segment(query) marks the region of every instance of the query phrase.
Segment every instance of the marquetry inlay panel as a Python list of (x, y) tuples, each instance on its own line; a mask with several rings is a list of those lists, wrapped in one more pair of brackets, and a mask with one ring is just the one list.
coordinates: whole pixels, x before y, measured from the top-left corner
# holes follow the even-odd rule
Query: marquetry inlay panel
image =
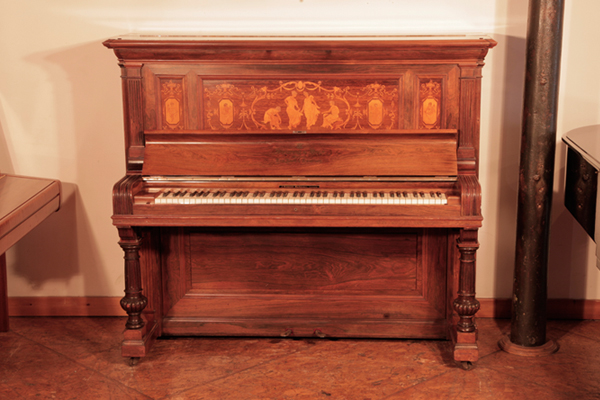
[(399, 99), (398, 80), (366, 81), (320, 81), (315, 80), (249, 81), (232, 81), (208, 80), (203, 82), (204, 94), (204, 116), (206, 129), (218, 131), (225, 130), (240, 130), (244, 131), (259, 130), (281, 131), (338, 130), (365, 130), (398, 129)]
[(182, 79), (172, 79), (160, 78), (160, 91), (162, 110), (162, 129), (184, 129), (183, 114), (184, 109), (183, 94), (183, 84)]
[(419, 105), (419, 128), (430, 129), (438, 129), (441, 127), (442, 95), (442, 79), (437, 79), (423, 78), (419, 80), (419, 96), (420, 100)]

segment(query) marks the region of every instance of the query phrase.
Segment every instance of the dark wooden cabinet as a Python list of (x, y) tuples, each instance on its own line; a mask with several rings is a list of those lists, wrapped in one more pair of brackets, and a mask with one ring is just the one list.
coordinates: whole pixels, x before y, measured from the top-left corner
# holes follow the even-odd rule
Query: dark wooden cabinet
[(114, 220), (125, 252), (126, 294), (121, 303), (129, 315), (123, 348), (124, 357), (144, 357), (155, 337), (185, 335), (440, 338), (453, 340), (456, 361), (476, 361), (478, 357), (474, 316), (480, 306), (474, 295), (477, 231), (481, 224), (481, 191), (478, 179), (480, 84), (483, 59), (495, 41), (479, 36), (425, 38), (383, 37), (240, 38), (124, 36), (103, 43), (116, 52), (122, 70), (127, 175), (114, 186)]
[(564, 202), (565, 206), (590, 237), (596, 242), (596, 264), (600, 269), (600, 251), (597, 234), (600, 228), (600, 217), (597, 212), (598, 204), (598, 172), (600, 168), (600, 125), (593, 125), (568, 131), (562, 138), (567, 147), (567, 156), (565, 186), (565, 197)]

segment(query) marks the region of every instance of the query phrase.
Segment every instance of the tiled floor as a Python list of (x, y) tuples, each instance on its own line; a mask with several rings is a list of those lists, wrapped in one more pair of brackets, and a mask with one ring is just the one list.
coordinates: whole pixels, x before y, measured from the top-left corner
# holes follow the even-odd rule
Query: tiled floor
[(479, 319), (481, 359), (471, 371), (465, 371), (452, 361), (448, 342), (419, 340), (385, 340), (255, 339), (181, 338), (173, 340), (158, 340), (149, 355), (133, 368), (120, 356), (120, 340), (125, 320), (120, 318), (11, 318), (11, 332), (0, 334), (0, 399), (216, 399), (220, 400), (269, 399), (522, 399), (600, 399), (600, 321), (550, 321), (547, 335), (559, 342), (560, 350), (551, 356), (535, 358), (519, 357), (499, 351), (496, 342), (510, 331), (509, 320)]

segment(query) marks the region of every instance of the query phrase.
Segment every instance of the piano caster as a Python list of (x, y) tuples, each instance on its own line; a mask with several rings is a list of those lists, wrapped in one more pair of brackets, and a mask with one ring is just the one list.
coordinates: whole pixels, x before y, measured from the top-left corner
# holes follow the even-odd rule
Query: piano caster
[(470, 361), (461, 361), (460, 364), (461, 368), (464, 370), (468, 371), (473, 369), (474, 368), (474, 364)]
[(326, 338), (324, 337), (328, 336), (319, 329), (316, 329), (313, 334), (318, 337), (321, 338)]
[(285, 337), (283, 338), (293, 336), (293, 331), (292, 329), (288, 329), (279, 335), (281, 336), (279, 337)]
[(140, 357), (130, 357), (129, 360), (129, 366), (132, 367), (136, 366), (138, 363), (140, 359)]

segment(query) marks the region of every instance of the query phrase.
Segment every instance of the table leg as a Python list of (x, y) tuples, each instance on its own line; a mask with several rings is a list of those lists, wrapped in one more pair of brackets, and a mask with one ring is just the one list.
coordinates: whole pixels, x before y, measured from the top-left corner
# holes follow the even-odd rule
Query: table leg
[(7, 332), (9, 329), (8, 300), (7, 283), (7, 277), (6, 258), (4, 253), (0, 255), (0, 332)]

